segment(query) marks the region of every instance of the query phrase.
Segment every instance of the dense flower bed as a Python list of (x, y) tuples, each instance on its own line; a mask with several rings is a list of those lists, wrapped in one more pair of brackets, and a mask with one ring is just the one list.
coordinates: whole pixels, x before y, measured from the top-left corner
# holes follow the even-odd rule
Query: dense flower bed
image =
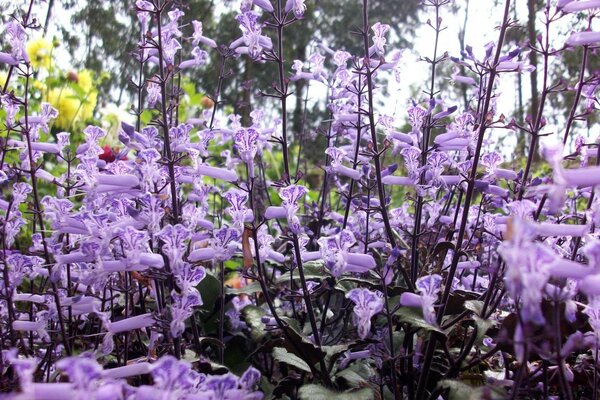
[[(133, 53), (140, 66), (133, 124), (120, 124), (117, 143), (106, 140), (107, 131), (98, 126), (79, 127), (92, 115), (97, 94), (85, 72), (57, 110), (58, 88), (41, 97), (32, 96), (37, 68), (49, 68), (50, 43), (26, 44), (37, 25), (28, 12), (4, 25), (7, 46), (0, 55), (0, 65), (8, 70), (0, 97), (2, 109), (0, 300), (1, 388), (9, 398), (171, 399), (348, 398), (592, 398), (598, 389), (598, 347), (600, 343), (600, 241), (594, 228), (600, 217), (595, 187), (600, 181), (598, 144), (581, 135), (579, 122), (592, 118), (600, 76), (586, 68), (589, 58), (596, 56), (600, 34), (591, 30), (600, 2), (593, 0), (546, 2), (543, 34), (529, 48), (505, 49), (505, 37), (515, 23), (509, 18), (510, 0), (506, 0), (495, 43), (451, 57), (432, 47), (432, 77), (425, 95), (397, 116), (385, 115), (376, 109), (385, 81), (400, 78), (401, 50), (387, 48), (388, 25), (368, 19), (368, 0), (363, 3), (363, 25), (356, 34), (364, 49), (359, 55), (322, 45), (305, 60), (288, 62), (281, 57), (287, 26), (304, 23), (305, 1), (243, 0), (237, 20), (241, 33), (232, 43), (217, 43), (203, 35), (202, 24), (162, 0), (137, 1), (135, 6), (140, 25), (139, 47)], [(289, 84), (298, 79), (326, 87), (328, 95), (320, 176), (310, 181), (299, 162), (300, 136), (288, 126)], [(219, 92), (229, 64), (248, 57), (260, 66), (276, 66), (276, 82), (259, 93), (273, 99), (272, 106), (252, 111), (249, 125), (223, 108)], [(505, 116), (498, 108), (497, 82), (505, 75), (532, 72), (525, 49), (540, 55), (541, 97), (538, 110), (522, 120)], [(203, 101), (204, 112), (180, 118), (181, 75), (191, 68), (219, 68), (215, 92)], [(527, 132), (529, 152), (523, 167), (504, 162), (491, 139), (498, 130)], [(556, 115), (545, 98), (559, 91), (573, 92), (571, 111), (556, 133), (558, 144), (540, 146), (547, 119)], [(455, 63), (454, 83), (468, 86), (468, 108), (455, 105), (437, 90), (436, 66)], [(551, 82), (549, 71), (565, 52), (580, 51), (582, 67), (578, 82)], [(554, 23), (577, 15), (587, 17), (588, 29), (563, 38), (549, 36)], [(450, 0), (424, 0), (423, 5), (437, 14)], [(437, 37), (444, 30), (441, 18), (428, 22)], [(208, 52), (219, 54), (219, 65), (211, 63)]]

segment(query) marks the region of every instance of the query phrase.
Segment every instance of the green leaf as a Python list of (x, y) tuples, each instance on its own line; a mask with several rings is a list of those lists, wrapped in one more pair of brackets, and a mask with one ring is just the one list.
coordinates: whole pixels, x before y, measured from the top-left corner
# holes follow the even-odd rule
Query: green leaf
[(280, 347), (273, 348), (273, 358), (279, 362), (285, 363), (297, 369), (307, 372), (311, 372), (309, 365), (303, 360), (299, 357), (294, 354), (290, 353), (284, 348)]
[(250, 335), (252, 339), (257, 342), (261, 340), (266, 334), (265, 324), (261, 320), (264, 315), (266, 314), (264, 310), (260, 308), (255, 306), (249, 305), (242, 310), (242, 314), (251, 331)]
[(337, 373), (335, 376), (344, 380), (347, 384), (349, 386), (353, 388), (357, 388), (364, 387), (367, 382), (363, 377), (356, 372), (348, 368)]
[(484, 388), (472, 386), (456, 380), (443, 380), (438, 383), (438, 386), (450, 390), (449, 400), (477, 400), (484, 398), (497, 400), (507, 398), (507, 394), (505, 390), (501, 388), (490, 386), (488, 386), (484, 397)]
[(466, 309), (474, 312), (477, 316), (481, 316), (482, 311), (483, 309), (484, 303), (483, 301), (475, 300), (467, 300), (464, 305)]
[(203, 304), (200, 308), (201, 311), (208, 312), (212, 312), (215, 306), (215, 304), (220, 294), (221, 286), (220, 281), (211, 274), (207, 273), (204, 279), (198, 284), (197, 288), (202, 298)]
[(399, 317), (400, 321), (410, 324), (414, 327), (437, 332), (441, 334), (446, 335), (446, 333), (439, 328), (425, 321), (425, 320), (420, 309), (409, 307), (402, 307), (393, 314)]
[[(324, 269), (324, 263), (321, 261), (314, 261), (310, 262), (307, 262), (303, 264), (304, 275), (306, 280), (315, 280), (320, 281), (326, 277), (327, 275)], [(290, 280), (290, 273), (286, 272), (279, 277), (276, 281), (277, 284), (284, 283), (288, 283)], [(297, 270), (294, 270), (293, 276), (294, 280), (299, 280), (300, 276)]]
[(449, 400), (463, 400), (480, 399), (482, 394), (480, 389), (478, 389), (466, 384), (455, 380), (442, 380), (437, 384), (441, 387), (450, 390)]
[(301, 387), (298, 394), (301, 400), (367, 400), (375, 398), (372, 390), (368, 388), (339, 393), (328, 389), (320, 385), (313, 384), (309, 384)]
[(250, 295), (251, 294), (258, 293), (262, 292), (262, 288), (258, 282), (253, 282), (241, 288), (231, 288), (227, 287), (226, 289), (226, 293), (235, 295), (244, 294)]
[(476, 343), (480, 343), (487, 332), (490, 329), (497, 323), (495, 321), (483, 319), (475, 315), (474, 320), (477, 328), (477, 332)]

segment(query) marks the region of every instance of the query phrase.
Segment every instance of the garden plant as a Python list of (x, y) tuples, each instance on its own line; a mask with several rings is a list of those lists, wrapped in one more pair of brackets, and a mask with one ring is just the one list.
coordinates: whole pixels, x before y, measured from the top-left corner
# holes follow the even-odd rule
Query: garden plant
[[(541, 31), (535, 41), (515, 47), (506, 37), (520, 25), (511, 15), (511, 0), (501, 0), (502, 11), (489, 26), (496, 39), (480, 49), (467, 45), (461, 54), (449, 54), (437, 46), (447, 23), (439, 16), (454, 3), (450, 0), (422, 0), (434, 39), (416, 68), (428, 68), (430, 77), (410, 103), (387, 116), (388, 82), (403, 80), (402, 51), (388, 45), (390, 26), (369, 17), (369, 0), (355, 1), (363, 23), (347, 28), (361, 50), (354, 54), (316, 38), (313, 52), (300, 61), (284, 58), (290, 27), (303, 25), (312, 0), (243, 0), (235, 5), (239, 14), (220, 28), (240, 32), (232, 43), (218, 43), (203, 32), (202, 16), (185, 14), (178, 0), (136, 0), (138, 47), (129, 50), (139, 72), (129, 78), (134, 91), (130, 122), (98, 124), (96, 107), (100, 77), (87, 70), (65, 72), (53, 63), (56, 42), (36, 38), (42, 24), (34, 16), (40, 1), (31, 0), (3, 26), (0, 59), (0, 398), (23, 399), (547, 399), (598, 399), (600, 330), (600, 201), (595, 190), (600, 181), (599, 142), (588, 134), (595, 119), (600, 72), (592, 67), (599, 53), (600, 0), (543, 1)], [(272, 85), (253, 88), (250, 118), (241, 118), (221, 96), (232, 66), (246, 61), (272, 72)], [(501, 79), (536, 71), (539, 101), (525, 116), (502, 109)], [(321, 113), (304, 113), (319, 129), (295, 130), (290, 122), (293, 84), (300, 80), (326, 95)], [(216, 82), (202, 82), (206, 95), (190, 95), (190, 70), (218, 70)], [(513, 150), (497, 143), (498, 136), (526, 137), (523, 163), (510, 159)], [(558, 78), (554, 72), (566, 57), (578, 59), (577, 77)], [(560, 95), (569, 103), (565, 114), (551, 104)], [(465, 103), (453, 90), (463, 88)], [(530, 66), (532, 51), (540, 62)]]

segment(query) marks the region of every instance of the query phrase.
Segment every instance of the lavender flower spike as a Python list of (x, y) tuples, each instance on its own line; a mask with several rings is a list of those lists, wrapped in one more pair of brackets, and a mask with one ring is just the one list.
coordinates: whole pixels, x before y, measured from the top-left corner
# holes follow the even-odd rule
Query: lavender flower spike
[(583, 32), (577, 32), (572, 34), (566, 41), (566, 45), (571, 46), (593, 45), (600, 42), (600, 32), (585, 31)]

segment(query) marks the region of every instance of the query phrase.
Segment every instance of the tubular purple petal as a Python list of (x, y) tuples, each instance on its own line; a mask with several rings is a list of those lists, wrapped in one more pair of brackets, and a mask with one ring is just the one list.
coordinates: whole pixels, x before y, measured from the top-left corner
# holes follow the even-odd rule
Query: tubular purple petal
[(4, 52), (0, 52), (0, 64), (6, 64), (11, 66), (15, 66), (18, 65), (18, 61), (13, 57), (9, 54)]
[(348, 264), (352, 264), (360, 266), (369, 269), (375, 268), (376, 264), (375, 260), (372, 255), (368, 254), (356, 253), (347, 253), (346, 260)]
[(277, 252), (273, 250), (269, 250), (268, 253), (268, 258), (276, 262), (283, 264), (285, 260), (285, 255), (281, 253)]
[(307, 251), (303, 253), (302, 254), (302, 260), (305, 261), (312, 261), (321, 259), (321, 252), (319, 251)]
[(572, 1), (565, 5), (562, 9), (563, 12), (568, 13), (583, 11), (595, 8), (600, 8), (600, 0), (583, 0), (579, 1)]
[(590, 228), (586, 225), (578, 225), (556, 224), (545, 222), (534, 224), (534, 229), (537, 235), (542, 236), (571, 236), (580, 237), (586, 235)]
[(567, 169), (562, 171), (562, 175), (566, 185), (576, 187), (581, 187), (592, 186), (600, 184), (600, 166), (595, 166), (591, 167), (574, 169)]
[(497, 168), (494, 172), (494, 174), (497, 178), (501, 178), (509, 180), (516, 180), (518, 176), (518, 175), (515, 171), (506, 169)]
[(509, 191), (508, 190), (503, 188), (496, 185), (491, 185), (491, 184), (486, 187), (485, 192), (496, 196), (503, 197), (503, 198), (508, 197), (509, 193)]
[(409, 292), (405, 292), (401, 294), (400, 300), (400, 304), (407, 307), (422, 307), (423, 301), (422, 297), (421, 296), (414, 293)]
[(139, 185), (139, 180), (137, 176), (128, 174), (116, 175), (98, 174), (96, 178), (99, 185), (117, 186), (128, 187), (134, 187)]
[(446, 185), (453, 185), (458, 184), (464, 179), (462, 176), (458, 175), (441, 175), (440, 178), (444, 183)]
[(77, 394), (72, 383), (58, 382), (51, 383), (29, 383), (33, 393), (33, 399), (38, 400), (67, 400), (76, 399)]
[(196, 170), (197, 173), (204, 176), (208, 176), (216, 179), (220, 179), (229, 182), (234, 182), (238, 180), (238, 177), (235, 171), (222, 168), (219, 168), (206, 165), (199, 165)]
[(28, 321), (23, 321), (19, 320), (13, 322), (12, 326), (15, 331), (36, 331), (46, 326), (46, 321), (34, 321), (36, 322)]
[(287, 218), (288, 213), (285, 207), (277, 206), (271, 206), (266, 209), (264, 217), (266, 219)]
[(198, 249), (191, 252), (188, 257), (188, 260), (192, 262), (203, 261), (205, 261), (214, 258), (215, 254), (216, 253), (214, 249), (210, 248), (201, 248), (203, 249)]
[(600, 295), (600, 274), (596, 274), (594, 275), (589, 275), (582, 280), (579, 287), (580, 290), (589, 297), (594, 296)]
[(261, 8), (262, 9), (267, 12), (272, 12), (275, 10), (274, 9), (269, 0), (253, 0), (253, 4)]
[(552, 263), (548, 266), (548, 270), (551, 275), (556, 278), (568, 278), (575, 279), (579, 280), (584, 278), (590, 274), (593, 270), (588, 266), (581, 264), (577, 262), (561, 258), (559, 258)]
[(346, 166), (342, 165), (339, 165), (336, 167), (332, 169), (334, 170), (341, 175), (348, 177), (354, 180), (360, 180), (361, 176), (361, 174), (359, 170), (355, 170)]
[(481, 264), (479, 261), (463, 261), (457, 263), (457, 268), (460, 270), (468, 269), (472, 269), (479, 268)]
[(40, 295), (36, 295), (28, 293), (16, 293), (12, 295), (12, 299), (13, 301), (17, 301), (30, 302), (40, 304), (45, 302), (45, 301), (44, 297)]
[(155, 323), (155, 319), (151, 313), (147, 313), (145, 314), (139, 315), (115, 322), (110, 323), (107, 329), (110, 333), (115, 334), (127, 331), (138, 329), (142, 329), (151, 326)]
[(54, 182), (56, 178), (56, 177), (47, 171), (41, 168), (36, 170), (35, 175), (38, 178), (48, 182)]
[(400, 132), (394, 131), (390, 133), (390, 137), (394, 138), (407, 144), (412, 145), (413, 143), (413, 139), (411, 135), (409, 134), (404, 133)]
[(161, 268), (164, 267), (164, 261), (163, 257), (159, 254), (151, 253), (144, 253), (139, 256), (140, 258), (140, 263), (149, 267), (157, 268)]
[(387, 185), (394, 185), (411, 186), (415, 186), (415, 184), (412, 178), (408, 177), (394, 176), (389, 175), (387, 176), (382, 178), (382, 183), (386, 184)]
[(444, 133), (439, 135), (434, 139), (434, 143), (437, 144), (441, 145), (451, 140), (458, 138), (460, 138), (460, 136), (458, 132), (447, 132), (449, 133)]
[(110, 369), (103, 371), (103, 375), (108, 378), (113, 379), (117, 379), (146, 374), (150, 373), (152, 369), (152, 365), (147, 362), (140, 362), (133, 364), (124, 366)]
[(577, 32), (572, 34), (567, 40), (565, 45), (574, 46), (589, 45), (593, 45), (600, 42), (600, 32), (586, 31), (582, 32)]

